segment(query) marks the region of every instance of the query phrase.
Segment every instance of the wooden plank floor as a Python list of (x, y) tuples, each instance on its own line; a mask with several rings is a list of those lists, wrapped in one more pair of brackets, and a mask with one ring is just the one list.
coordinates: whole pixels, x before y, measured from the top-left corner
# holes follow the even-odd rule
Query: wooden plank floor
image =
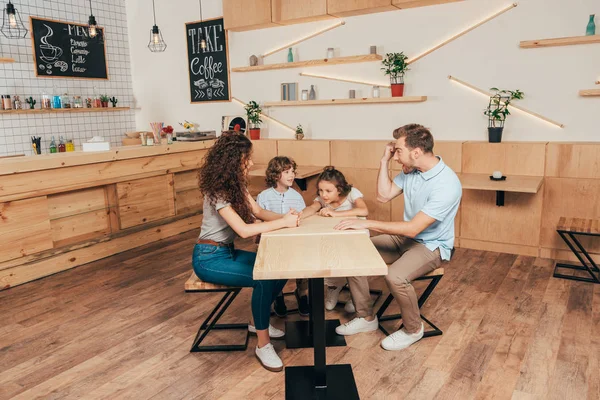
[[(191, 254), (196, 232), (191, 232), (33, 282), (0, 293), (0, 399), (284, 399), (284, 373), (270, 373), (260, 366), (253, 355), (256, 339), (252, 337), (247, 352), (215, 353), (188, 353), (199, 324), (216, 302), (217, 294), (184, 293), (183, 286), (191, 271)], [(600, 285), (551, 278), (554, 261), (496, 253), (458, 249), (452, 262), (445, 266), (446, 275), (422, 311), (444, 331), (444, 336), (425, 339), (405, 351), (386, 352), (379, 346), (383, 333), (361, 334), (347, 338), (348, 346), (327, 349), (328, 363), (352, 363), (361, 399), (600, 399)], [(274, 343), (286, 366), (312, 364), (312, 349), (285, 350), (282, 340)], [(231, 307), (224, 321), (246, 321), (249, 314), (250, 290), (244, 290)], [(213, 341), (240, 340), (238, 334), (218, 332)], [(372, 287), (384, 288), (383, 278), (372, 279)], [(342, 310), (327, 315), (348, 319)], [(273, 324), (282, 328), (284, 320), (275, 318)], [(254, 248), (250, 240), (239, 247)], [(291, 298), (288, 306), (296, 306)]]

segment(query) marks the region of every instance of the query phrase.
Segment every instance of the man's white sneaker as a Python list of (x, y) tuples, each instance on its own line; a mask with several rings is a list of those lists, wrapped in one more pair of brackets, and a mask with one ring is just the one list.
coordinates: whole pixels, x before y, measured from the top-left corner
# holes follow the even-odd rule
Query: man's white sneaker
[(281, 360), (277, 354), (272, 344), (269, 343), (262, 348), (256, 347), (255, 354), (257, 358), (265, 369), (274, 372), (279, 372), (283, 370), (283, 364)]
[[(269, 325), (269, 337), (275, 339), (279, 339), (284, 337), (285, 336), (285, 332), (276, 328), (271, 325)], [(248, 325), (248, 331), (255, 334), (256, 330), (255, 326), (251, 325)]]
[(376, 316), (373, 321), (368, 321), (364, 318), (355, 318), (335, 328), (337, 334), (346, 336), (364, 332), (369, 332), (374, 331), (378, 329), (378, 320)]
[(330, 311), (334, 309), (338, 303), (339, 295), (343, 287), (344, 286), (342, 286), (334, 288), (328, 287), (325, 302), (325, 306), (326, 310)]
[(352, 300), (351, 298), (348, 302), (347, 301), (344, 308), (347, 313), (351, 313), (349, 314), (355, 313), (356, 310)]
[(419, 331), (415, 333), (410, 334), (406, 333), (404, 329), (401, 329), (393, 333), (388, 336), (381, 342), (381, 346), (386, 350), (399, 350), (404, 349), (408, 347), (422, 338), (424, 334), (424, 327), (423, 322)]

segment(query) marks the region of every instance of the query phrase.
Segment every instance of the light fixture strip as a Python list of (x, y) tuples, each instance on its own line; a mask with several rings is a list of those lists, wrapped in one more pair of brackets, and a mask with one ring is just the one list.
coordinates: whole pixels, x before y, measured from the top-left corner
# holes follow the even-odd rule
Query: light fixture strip
[(391, 88), (391, 85), (387, 83), (379, 83), (362, 81), (342, 78), (322, 75), (313, 74), (309, 73), (302, 72), (298, 75), (303, 76), (324, 79), (337, 81), (346, 82), (360, 84), (371, 86), (376, 86), (388, 88)]
[(302, 42), (324, 33), (331, 30), (339, 27), (345, 25), (345, 21), (341, 21), (329, 27), (316, 32), (312, 34), (295, 41), (287, 44), (276, 49), (270, 51), (260, 56), (262, 58), (264, 58), (278, 52), (291, 47)]

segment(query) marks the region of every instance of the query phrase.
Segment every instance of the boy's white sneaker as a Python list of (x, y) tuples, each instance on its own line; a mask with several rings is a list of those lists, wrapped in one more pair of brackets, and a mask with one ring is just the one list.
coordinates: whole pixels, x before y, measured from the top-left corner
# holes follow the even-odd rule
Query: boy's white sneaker
[(424, 327), (423, 322), (419, 331), (415, 333), (410, 334), (405, 332), (404, 328), (397, 331), (393, 333), (388, 336), (381, 342), (381, 346), (386, 350), (399, 350), (404, 349), (408, 347), (422, 338), (424, 334)]
[(334, 309), (336, 306), (338, 302), (340, 293), (343, 288), (343, 286), (342, 286), (334, 288), (328, 287), (325, 302), (325, 306), (326, 310), (330, 311)]
[(364, 318), (355, 318), (335, 328), (337, 334), (346, 336), (355, 334), (359, 333), (368, 332), (374, 331), (378, 329), (378, 320), (376, 316), (373, 321), (368, 321)]
[[(269, 337), (275, 339), (279, 339), (284, 337), (285, 336), (285, 332), (276, 328), (271, 325), (269, 325)], [(248, 331), (255, 334), (256, 330), (255, 326), (251, 325), (248, 325)]]
[(257, 345), (255, 352), (256, 357), (264, 368), (272, 372), (279, 372), (283, 370), (283, 364), (281, 360), (277, 354), (272, 344), (269, 343), (260, 349)]
[(347, 301), (344, 308), (347, 313), (351, 313), (349, 314), (355, 313), (356, 310), (352, 300), (351, 298), (348, 302)]

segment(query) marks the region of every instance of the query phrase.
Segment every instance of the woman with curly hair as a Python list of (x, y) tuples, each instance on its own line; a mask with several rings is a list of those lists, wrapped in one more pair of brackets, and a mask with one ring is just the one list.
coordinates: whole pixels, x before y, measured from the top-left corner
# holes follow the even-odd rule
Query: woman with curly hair
[[(295, 227), (299, 225), (299, 215), (294, 209), (283, 215), (267, 211), (259, 207), (248, 191), (248, 172), (253, 165), (252, 158), (252, 143), (246, 136), (233, 132), (224, 132), (206, 154), (203, 165), (199, 173), (199, 187), (204, 196), (203, 218), (201, 231), (193, 253), (193, 267), (196, 274), (201, 280), (222, 285), (253, 288), (252, 301), (252, 313), (255, 326), (249, 324), (248, 331), (257, 333), (258, 341), (255, 354), (265, 369), (276, 372), (283, 370), (283, 364), (270, 342), (270, 338), (282, 338), (285, 333), (269, 324), (271, 305), (286, 283), (286, 280), (253, 280), (253, 268), (257, 253), (234, 249), (233, 241), (238, 236), (244, 238), (287, 227)], [(266, 222), (254, 224), (256, 218)]]

